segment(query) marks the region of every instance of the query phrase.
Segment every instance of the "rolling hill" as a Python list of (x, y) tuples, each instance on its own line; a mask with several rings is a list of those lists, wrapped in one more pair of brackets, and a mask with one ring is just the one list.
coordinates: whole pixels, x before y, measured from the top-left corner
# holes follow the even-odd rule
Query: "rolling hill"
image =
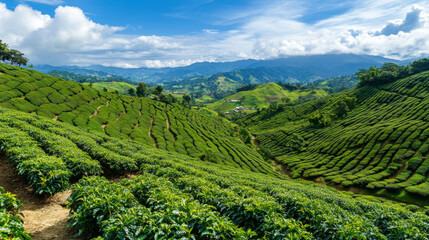
[[(427, 239), (429, 232), (427, 225), (429, 218), (413, 207), (396, 204), (391, 201), (342, 192), (326, 186), (317, 185), (307, 181), (289, 180), (204, 161), (169, 152), (126, 139), (113, 138), (101, 133), (88, 132), (82, 129), (37, 115), (0, 107), (0, 144), (2, 153), (31, 186), (35, 194), (54, 194), (69, 187), (69, 182), (79, 181), (72, 185), (67, 206), (70, 210), (69, 221), (81, 238), (114, 239), (122, 238), (131, 239), (176, 239), (180, 238), (201, 239), (389, 239)], [(19, 210), (0, 204), (0, 220), (11, 218), (15, 221), (13, 225), (5, 221), (0, 222), (2, 238), (20, 237), (24, 239), (30, 239), (22, 227), (22, 220), (16, 217)], [(11, 194), (0, 191), (0, 203), (17, 201)], [(127, 173), (135, 175), (121, 179), (113, 178)], [(50, 220), (50, 214), (45, 213), (44, 218)]]
[(387, 84), (366, 85), (320, 99), (295, 106), (286, 106), (283, 110), (275, 112), (264, 112), (252, 115), (241, 121), (256, 137), (262, 148), (279, 162), (286, 166), (292, 177), (309, 179), (337, 186), (343, 189), (381, 194), (398, 199), (413, 201), (427, 206), (429, 193), (429, 118), (429, 72), (422, 72)]
[(281, 102), (281, 98), (286, 97), (290, 98), (292, 102), (296, 101), (300, 98), (319, 98), (328, 95), (324, 90), (317, 89), (313, 90), (308, 89), (304, 90), (298, 90), (290, 91), (283, 89), (283, 87), (275, 83), (266, 83), (260, 85), (254, 89), (249, 91), (242, 91), (232, 95), (213, 103), (208, 104), (207, 108), (217, 111), (222, 112), (230, 111), (237, 107), (242, 106), (255, 109), (255, 110), (265, 108), (269, 106), (272, 101)]
[[(251, 149), (232, 136), (235, 126), (225, 120), (202, 116), (191, 110), (175, 105), (168, 105), (143, 98), (135, 98), (97, 91), (89, 87), (42, 74), (35, 71), (0, 64), (0, 156), (2, 170), (9, 165), (30, 185), (33, 195), (22, 195), (27, 202), (35, 201), (37, 195), (46, 196), (45, 205), (60, 204), (49, 201), (58, 198), (59, 192), (69, 189), (65, 194), (69, 196), (65, 216), (79, 237), (87, 239), (317, 239), (427, 239), (429, 217), (417, 206), (396, 203), (389, 200), (340, 191), (304, 180), (293, 180), (272, 170), (271, 166), (260, 160)], [(410, 118), (412, 106), (417, 106), (427, 94), (424, 81), (411, 91), (409, 87), (413, 80), (427, 78), (428, 72), (376, 89), (366, 87), (333, 96), (303, 104), (294, 107), (298, 110), (292, 130), (307, 124), (298, 120), (316, 107), (322, 110), (347, 94), (357, 94), (360, 105), (369, 104), (374, 112), (381, 113), (377, 106), (380, 101), (396, 101), (404, 118)], [(20, 203), (17, 197), (0, 188), (0, 237), (4, 239), (14, 238), (31, 239), (23, 227), (19, 209)], [(263, 116), (267, 120), (258, 126), (255, 121), (260, 114), (246, 120), (253, 131), (259, 130), (258, 138), (266, 148), (268, 143), (263, 141), (267, 129), (279, 127), (285, 122), (273, 122), (274, 116)], [(52, 221), (50, 227), (37, 228), (36, 237), (58, 224), (49, 212), (44, 212), (43, 219)], [(201, 161), (194, 149), (205, 152), (204, 160), (212, 160), (215, 155), (224, 154), (223, 162)], [(423, 131), (418, 138), (422, 144), (412, 143), (417, 152), (423, 152)], [(421, 121), (417, 118), (409, 120), (418, 129)], [(275, 129), (270, 136), (283, 133), (283, 130)], [(321, 140), (317, 144), (324, 147), (328, 143)], [(305, 153), (318, 146), (309, 145)], [(180, 154), (181, 145), (188, 156)], [(367, 128), (379, 129), (375, 123)], [(424, 111), (425, 105), (420, 105), (419, 111)], [(402, 103), (407, 103), (410, 108), (404, 108)], [(337, 149), (337, 142), (332, 141), (332, 145)], [(63, 228), (65, 238), (69, 231)], [(272, 113), (285, 117), (284, 113)], [(15, 178), (9, 185), (20, 180)], [(4, 184), (3, 171), (0, 178)], [(207, 149), (204, 144), (214, 146)], [(174, 136), (169, 141), (169, 133)], [(319, 134), (317, 140), (324, 136)]]
[(175, 104), (171, 105), (145, 98), (139, 98), (98, 91), (88, 86), (50, 76), (31, 70), (19, 68), (0, 63), (0, 106), (35, 114), (97, 132), (104, 133), (109, 136), (127, 139), (132, 139), (144, 144), (195, 157), (202, 157), (211, 153), (209, 160), (258, 172), (273, 173), (272, 167), (262, 157), (257, 151), (242, 143), (236, 136), (239, 132), (234, 125), (221, 118), (202, 115), (197, 112)]

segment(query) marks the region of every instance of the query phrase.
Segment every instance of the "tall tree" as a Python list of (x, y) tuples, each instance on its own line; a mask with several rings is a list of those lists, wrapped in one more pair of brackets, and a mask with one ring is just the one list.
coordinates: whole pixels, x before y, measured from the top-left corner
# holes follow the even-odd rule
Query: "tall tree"
[(157, 85), (155, 89), (155, 90), (154, 94), (158, 96), (162, 93), (163, 89), (163, 87), (159, 85)]
[(148, 93), (148, 89), (146, 84), (142, 82), (141, 81), (136, 89), (136, 93), (138, 97), (146, 97)]
[(26, 66), (28, 62), (28, 60), (25, 56), (24, 58), (24, 54), (17, 50), (13, 49), (9, 49), (7, 44), (2, 42), (2, 40), (0, 40), (0, 61), (7, 61), (11, 63), (12, 64), (20, 66), (22, 65)]
[(131, 96), (135, 96), (135, 89), (133, 88), (129, 88), (128, 90), (128, 94)]

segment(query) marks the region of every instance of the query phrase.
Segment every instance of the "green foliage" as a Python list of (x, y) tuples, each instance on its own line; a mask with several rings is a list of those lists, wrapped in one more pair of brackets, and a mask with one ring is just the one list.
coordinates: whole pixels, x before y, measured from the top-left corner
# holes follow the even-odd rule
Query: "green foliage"
[(144, 83), (140, 82), (137, 88), (136, 89), (136, 93), (138, 97), (145, 97), (149, 94), (148, 91), (147, 85)]
[(252, 140), (252, 136), (251, 135), (248, 131), (248, 130), (244, 128), (240, 128), (239, 133), (241, 138), (243, 142), (247, 144), (251, 144)]
[(21, 66), (21, 65), (26, 66), (29, 60), (25, 57), (24, 58), (24, 54), (17, 50), (13, 49), (9, 49), (7, 44), (2, 42), (2, 40), (0, 40), (0, 61), (4, 61), (9, 62), (14, 65)]
[(331, 124), (331, 122), (347, 115), (347, 113), (355, 107), (356, 99), (355, 97), (341, 96), (325, 107), (308, 118), (311, 125), (318, 127), (325, 127)]
[[(385, 239), (389, 236), (396, 236), (400, 239), (425, 239), (429, 233), (426, 224), (429, 218), (396, 204), (380, 203), (337, 191), (331, 188), (304, 182), (281, 179), (279, 175), (259, 174), (229, 166), (207, 162), (153, 148), (131, 140), (112, 138), (99, 133), (90, 132), (41, 117), (12, 110), (2, 109), (0, 123), (0, 146), (21, 174), (28, 176), (29, 182), (37, 192), (40, 186), (31, 179), (38, 179), (52, 193), (68, 186), (68, 180), (59, 181), (62, 172), (68, 176), (80, 170), (84, 174), (84, 164), (100, 163), (110, 174), (119, 175), (140, 169), (141, 176), (112, 183), (101, 177), (85, 177), (72, 187), (72, 194), (69, 199), (69, 206), (71, 210), (70, 223), (79, 230), (79, 235), (85, 238), (98, 237), (105, 239), (134, 239), (145, 236), (149, 237), (208, 239), (270, 239), (364, 239), (366, 235), (374, 239)], [(238, 140), (230, 144), (223, 144), (232, 155), (244, 156)], [(237, 165), (247, 163), (250, 170), (251, 162), (244, 158)], [(44, 168), (49, 163), (61, 164), (53, 168)], [(178, 123), (171, 120), (171, 126)], [(20, 169), (34, 169), (27, 172)], [(212, 139), (221, 142), (227, 140)], [(225, 158), (221, 161), (232, 161)]]
[(373, 67), (368, 70), (362, 69), (356, 74), (360, 81), (358, 85), (360, 87), (369, 85), (372, 86), (385, 84), (393, 82), (399, 79), (403, 78), (422, 72), (429, 70), (429, 59), (425, 58), (413, 62), (408, 66), (399, 66), (395, 64), (391, 63), (386, 63), (379, 68)]
[(313, 94), (312, 90), (305, 88), (284, 88), (277, 83), (267, 83), (256, 86), (254, 89), (250, 89), (246, 91), (240, 91), (232, 95), (213, 103), (208, 104), (207, 108), (220, 112), (232, 112), (236, 107), (243, 106), (254, 110), (245, 110), (250, 113), (260, 109), (267, 108), (272, 111), (276, 111), (286, 106), (292, 105), (304, 99), (308, 100), (315, 99), (328, 95), (328, 93), (323, 90), (316, 89)]
[[(191, 95), (185, 96), (185, 101), (182, 101), (183, 107), (179, 105), (178, 99), (171, 94), (165, 95), (161, 93), (158, 98), (163, 102), (154, 101), (144, 98), (117, 95), (109, 92), (101, 92), (94, 89), (100, 82), (94, 83), (92, 88), (72, 82), (41, 74), (32, 70), (24, 70), (0, 63), (0, 70), (6, 74), (0, 74), (0, 105), (40, 115), (111, 136), (126, 139), (130, 138), (151, 146), (178, 152), (192, 156), (198, 157), (207, 149), (211, 149), (217, 157), (220, 164), (225, 164), (261, 172), (273, 172), (270, 167), (256, 151), (243, 144), (231, 135), (235, 130), (232, 124), (219, 118), (216, 114), (209, 116), (205, 116), (189, 108), (192, 101)], [(116, 168), (122, 171), (126, 168), (130, 170), (137, 167), (121, 165)], [(25, 74), (25, 83), (22, 83), (22, 79), (14, 76)], [(146, 94), (150, 93), (146, 85), (141, 84), (140, 88), (146, 88)], [(108, 82), (113, 86), (117, 82)]]
[(17, 209), (21, 206), (21, 202), (12, 194), (4, 191), (5, 190), (0, 186), (0, 239), (14, 239), (29, 240), (31, 239), (28, 233), (24, 230), (22, 221), (18, 215), (21, 214)]
[[(366, 188), (372, 192), (422, 204), (426, 204), (424, 200), (427, 193), (428, 164), (426, 155), (428, 151), (428, 114), (429, 110), (428, 93), (429, 72), (422, 72), (384, 85), (364, 86), (316, 100), (293, 106), (287, 106), (276, 112), (262, 111), (245, 117), (239, 121), (239, 125), (246, 126), (256, 138), (261, 148), (286, 167), (294, 178), (323, 179), (328, 184), (344, 187)], [(292, 134), (298, 134), (307, 141), (307, 146), (298, 151), (291, 151), (287, 145), (288, 139)], [(394, 64), (385, 64), (378, 71), (396, 71), (401, 68)]]

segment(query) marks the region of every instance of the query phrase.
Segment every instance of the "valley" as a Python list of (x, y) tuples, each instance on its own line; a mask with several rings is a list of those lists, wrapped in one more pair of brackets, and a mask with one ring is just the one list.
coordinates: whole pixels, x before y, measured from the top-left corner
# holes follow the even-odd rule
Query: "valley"
[[(366, 85), (329, 95), (321, 90), (309, 89), (290, 91), (274, 83), (260, 85), (249, 91), (242, 91), (208, 107), (207, 111), (229, 109), (212, 107), (227, 100), (244, 97), (261, 108), (233, 123), (215, 114), (204, 114), (177, 104), (166, 104), (158, 101), (97, 90), (87, 85), (64, 80), (29, 70), (0, 63), (0, 133), (0, 143), (3, 159), (21, 176), (11, 175), (27, 183), (29, 192), (24, 195), (6, 183), (6, 175), (1, 177), (7, 190), (17, 194), (24, 206), (19, 209), (25, 214), (23, 229), (32, 233), (33, 239), (42, 239), (63, 232), (69, 234), (76, 231), (81, 238), (109, 238), (126, 235), (128, 239), (164, 237), (162, 238), (193, 236), (213, 238), (268, 239), (319, 239), (328, 236), (337, 239), (349, 236), (362, 237), (369, 233), (377, 240), (391, 235), (414, 236), (425, 240), (429, 217), (425, 215), (428, 176), (427, 157), (428, 150), (427, 117), (428, 72), (423, 71), (386, 84)], [(39, 227), (40, 231), (33, 230), (31, 219), (37, 212), (27, 210), (30, 205), (27, 199), (39, 199), (41, 211), (57, 211), (58, 219)], [(292, 103), (280, 102), (272, 109), (264, 96), (288, 97)], [(302, 103), (296, 102), (304, 93), (318, 96)], [(68, 207), (70, 215), (61, 209), (59, 203)], [(390, 221), (385, 222), (379, 212), (383, 212)], [(66, 217), (73, 228), (66, 228)], [(356, 229), (347, 233), (341, 229)], [(379, 198), (369, 195), (380, 195), (386, 198)], [(393, 200), (417, 204), (400, 203)], [(394, 224), (394, 229), (387, 227)]]

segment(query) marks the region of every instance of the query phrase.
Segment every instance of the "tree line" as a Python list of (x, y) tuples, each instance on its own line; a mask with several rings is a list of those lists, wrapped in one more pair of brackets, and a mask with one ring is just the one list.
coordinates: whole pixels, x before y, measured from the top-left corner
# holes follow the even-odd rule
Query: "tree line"
[(386, 84), (421, 72), (429, 70), (429, 58), (424, 58), (413, 62), (407, 66), (402, 66), (392, 63), (387, 63), (383, 64), (380, 68), (375, 67), (371, 67), (368, 69), (361, 69), (355, 74), (359, 77), (359, 82), (358, 87), (379, 85)]
[(26, 66), (29, 60), (25, 57), (24, 58), (24, 54), (17, 50), (13, 49), (9, 49), (9, 47), (5, 42), (4, 44), (0, 38), (0, 61), (7, 62), (8, 62), (13, 65), (22, 66)]
[(147, 97), (150, 95), (155, 95), (154, 101), (155, 100), (157, 100), (168, 104), (177, 103), (189, 108), (191, 107), (191, 103), (192, 97), (189, 95), (183, 95), (181, 99), (178, 98), (171, 94), (163, 94), (164, 88), (160, 85), (155, 86), (157, 87), (151, 87), (153, 88), (148, 87), (146, 83), (140, 82), (137, 87), (138, 88), (132, 88), (128, 89), (128, 94), (132, 96), (143, 97)]

